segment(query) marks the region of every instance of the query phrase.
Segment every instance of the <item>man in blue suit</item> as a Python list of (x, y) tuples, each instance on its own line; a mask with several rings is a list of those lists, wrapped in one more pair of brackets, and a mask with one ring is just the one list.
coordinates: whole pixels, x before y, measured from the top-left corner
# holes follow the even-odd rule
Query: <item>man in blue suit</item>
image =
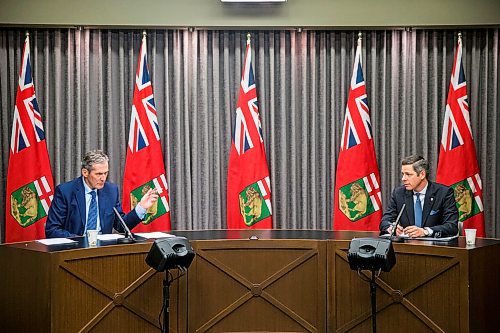
[(89, 152), (84, 156), (81, 166), (81, 176), (71, 181), (58, 185), (55, 190), (54, 197), (48, 215), (45, 228), (47, 238), (82, 236), (89, 230), (96, 230), (101, 233), (106, 234), (112, 233), (113, 228), (120, 232), (125, 232), (112, 208), (117, 209), (130, 230), (137, 225), (144, 217), (147, 210), (158, 200), (158, 195), (155, 189), (150, 189), (143, 197), (136, 207), (129, 213), (125, 215), (122, 210), (117, 185), (106, 181), (109, 171), (109, 157), (100, 150), (94, 150)]
[(429, 162), (420, 156), (413, 155), (403, 159), (401, 169), (403, 185), (394, 189), (390, 202), (382, 218), (380, 225), (380, 229), (382, 233), (391, 233), (395, 221), (404, 203), (405, 205), (405, 211), (401, 214), (400, 223), (396, 231), (397, 236), (405, 235), (412, 237), (425, 237), (427, 236), (436, 238), (454, 236), (458, 234), (458, 212), (455, 201), (454, 192), (452, 188), (428, 180), (429, 170)]

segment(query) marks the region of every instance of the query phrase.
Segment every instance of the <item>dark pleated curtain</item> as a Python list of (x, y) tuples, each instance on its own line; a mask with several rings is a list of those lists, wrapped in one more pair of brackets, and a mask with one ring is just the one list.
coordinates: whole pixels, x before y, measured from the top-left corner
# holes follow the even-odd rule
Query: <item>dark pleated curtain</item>
[[(257, 31), (252, 34), (255, 71), (265, 144), (271, 174), (275, 228), (310, 229), (331, 229), (333, 213), (333, 183), (358, 31)], [(153, 84), (170, 190), (173, 229), (225, 229), (226, 196), (226, 177), (232, 127), (246, 41), (246, 31), (213, 31), (151, 30), (147, 32), (149, 67)], [(69, 180), (80, 174), (79, 160), (86, 150), (103, 148), (111, 158), (110, 179), (121, 186), (128, 135), (134, 79), (142, 32), (129, 30), (62, 30), (32, 29), (30, 33), (33, 74), (40, 108), (44, 120), (49, 152), (56, 184)], [(446, 30), (385, 31), (367, 31), (363, 33), (363, 62), (384, 202), (388, 200), (392, 188), (400, 182), (400, 157), (419, 152), (429, 159), (432, 167), (431, 176), (435, 177), (443, 117), (458, 31)], [(498, 176), (500, 157), (496, 147), (500, 138), (499, 103), (499, 29), (494, 29), (463, 30), (464, 58), (472, 126), (482, 175), (487, 236), (500, 237), (500, 211), (496, 207), (500, 190)], [(25, 30), (0, 29), (0, 155), (0, 217), (5, 215), (5, 191), (11, 129), (21, 54)]]

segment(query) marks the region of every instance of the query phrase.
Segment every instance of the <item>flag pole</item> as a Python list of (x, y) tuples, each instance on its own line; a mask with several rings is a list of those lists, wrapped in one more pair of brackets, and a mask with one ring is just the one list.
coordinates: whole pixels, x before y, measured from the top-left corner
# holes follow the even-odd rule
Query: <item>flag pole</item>
[(462, 37), (462, 33), (460, 32), (458, 32), (458, 41), (461, 45)]
[(143, 30), (142, 35), (143, 35), (143, 39), (145, 39), (147, 35), (146, 30)]
[(246, 36), (247, 38), (247, 44), (249, 44), (251, 40), (251, 34), (248, 32)]
[(362, 44), (361, 43), (362, 37), (362, 33), (360, 32), (358, 32), (358, 45)]

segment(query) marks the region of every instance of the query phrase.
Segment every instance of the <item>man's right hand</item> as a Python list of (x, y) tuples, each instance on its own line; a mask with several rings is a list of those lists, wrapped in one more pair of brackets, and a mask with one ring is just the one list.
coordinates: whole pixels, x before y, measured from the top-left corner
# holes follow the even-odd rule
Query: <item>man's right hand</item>
[(158, 199), (158, 193), (156, 189), (155, 188), (153, 189), (149, 189), (147, 193), (144, 195), (139, 203), (140, 206), (146, 210), (150, 208)]
[[(404, 234), (404, 228), (400, 225), (398, 225), (396, 232), (396, 236), (400, 236)], [(391, 234), (392, 234), (393, 230), (393, 226), (391, 224), (387, 230), (388, 233)]]

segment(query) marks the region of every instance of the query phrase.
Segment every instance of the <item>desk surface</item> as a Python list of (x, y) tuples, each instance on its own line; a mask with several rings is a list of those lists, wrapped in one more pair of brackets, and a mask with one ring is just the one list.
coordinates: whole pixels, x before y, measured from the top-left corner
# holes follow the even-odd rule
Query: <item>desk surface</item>
[[(325, 230), (288, 230), (284, 229), (264, 230), (224, 230), (205, 230), (189, 231), (175, 230), (168, 232), (174, 235), (184, 237), (190, 240), (251, 240), (290, 240), (294, 239), (303, 240), (326, 240), (349, 241), (354, 238), (369, 237), (378, 238), (378, 232), (331, 231)], [(76, 243), (69, 244), (53, 245), (48, 246), (34, 241), (6, 244), (0, 245), (35, 251), (44, 252), (54, 252), (79, 249), (89, 247), (85, 236), (72, 238)], [(413, 240), (405, 240), (404, 244), (410, 244), (457, 248), (461, 248), (465, 250), (470, 250), (500, 244), (500, 239), (481, 238), (477, 238), (475, 246), (467, 246), (465, 242), (465, 237), (460, 237), (448, 242)], [(118, 245), (115, 239), (107, 241), (98, 241), (98, 247)], [(139, 242), (152, 242), (155, 240), (150, 239)]]
[[(173, 231), (169, 233), (190, 239), (197, 254), (186, 275), (176, 280), (170, 289), (173, 302), (169, 310), (173, 331), (180, 332), (268, 331), (273, 332), (366, 332), (370, 330), (370, 297), (366, 284), (348, 265), (347, 249), (352, 238), (378, 237), (378, 232), (359, 232), (316, 230), (281, 230), (223, 230)], [(33, 241), (0, 245), (0, 303), (2, 307), (0, 318), (5, 331), (70, 332), (97, 330), (101, 331), (158, 332), (157, 316), (161, 309), (162, 274), (157, 274), (144, 262), (153, 240), (147, 240), (132, 244), (116, 244), (116, 240), (98, 242), (98, 247), (89, 248), (85, 237), (76, 237), (74, 244), (49, 246)], [(467, 247), (463, 236), (446, 243), (431, 241), (410, 240), (394, 245), (398, 264), (388, 273), (384, 273), (377, 278), (378, 297), (377, 306), (381, 332), (389, 332), (396, 326), (401, 331), (489, 332), (500, 327), (499, 307), (500, 291), (495, 284), (500, 278), (500, 266), (491, 263), (500, 256), (500, 240), (477, 238), (475, 246)]]

